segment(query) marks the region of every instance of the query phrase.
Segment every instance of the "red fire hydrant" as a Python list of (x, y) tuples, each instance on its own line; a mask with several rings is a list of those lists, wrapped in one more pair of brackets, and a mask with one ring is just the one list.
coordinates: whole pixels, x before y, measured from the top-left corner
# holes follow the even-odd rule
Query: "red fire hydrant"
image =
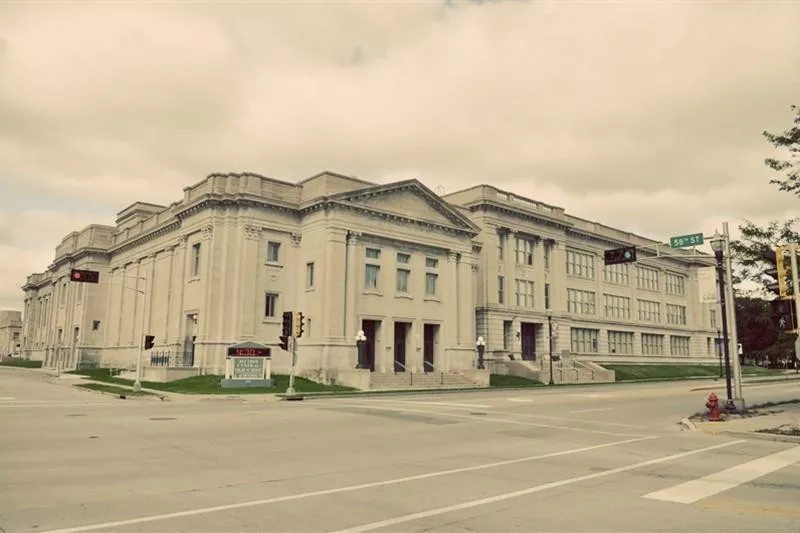
[(707, 399), (706, 406), (709, 410), (709, 421), (721, 421), (719, 403), (719, 399), (716, 394), (712, 392)]

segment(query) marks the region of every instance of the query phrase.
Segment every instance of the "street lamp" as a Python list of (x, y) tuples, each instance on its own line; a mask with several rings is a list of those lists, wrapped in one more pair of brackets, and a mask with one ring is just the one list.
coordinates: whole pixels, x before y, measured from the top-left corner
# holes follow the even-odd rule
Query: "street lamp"
[(478, 358), (477, 369), (484, 369), (484, 361), (485, 341), (482, 336), (478, 336), (476, 342), (476, 347), (478, 354)]
[(553, 356), (552, 349), (553, 345), (552, 338), (552, 310), (547, 308), (548, 332), (548, 341), (549, 349), (548, 347), (549, 361), (549, 385), (553, 385), (555, 384), (553, 376)]
[(720, 374), (720, 378), (724, 377), (723, 363), (722, 352), (722, 342), (721, 333), (719, 328), (717, 328), (716, 349), (717, 357), (718, 355)]
[(357, 363), (356, 368), (360, 369), (364, 368), (363, 357), (363, 346), (367, 339), (363, 330), (359, 330), (356, 335), (355, 338), (357, 349)]
[(723, 352), (725, 361), (726, 386), (727, 398), (725, 409), (735, 411), (736, 409), (733, 399), (731, 379), (731, 372), (729, 346), (728, 338), (729, 338), (727, 313), (726, 296), (724, 284), (723, 256), (724, 244), (724, 239), (720, 234), (716, 230), (710, 242), (711, 247), (714, 252), (717, 264), (716, 268), (719, 285), (720, 305), (722, 317)]

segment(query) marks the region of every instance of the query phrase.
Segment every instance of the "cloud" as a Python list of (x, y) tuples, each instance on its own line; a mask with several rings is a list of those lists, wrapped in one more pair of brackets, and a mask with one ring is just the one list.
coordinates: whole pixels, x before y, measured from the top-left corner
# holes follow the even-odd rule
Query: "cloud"
[[(763, 161), (772, 152), (760, 131), (781, 131), (790, 125), (789, 105), (800, 95), (800, 35), (796, 30), (800, 4), (544, 2), (298, 3), (3, 4), (0, 8), (0, 184), (4, 196), (27, 199), (31, 191), (112, 214), (138, 199), (164, 204), (181, 198), (181, 188), (215, 171), (253, 171), (292, 182), (327, 168), (377, 181), (413, 177), (450, 192), (482, 181), (563, 207), (573, 214), (660, 238), (717, 223), (722, 217), (762, 219), (798, 212), (794, 196), (776, 192)], [(36, 251), (24, 256), (26, 272), (43, 269), (56, 244), (69, 231), (87, 222), (46, 204), (63, 224), (29, 219), (39, 232)], [(9, 299), (25, 274), (0, 276)], [(33, 199), (18, 207), (29, 211), (45, 207)]]

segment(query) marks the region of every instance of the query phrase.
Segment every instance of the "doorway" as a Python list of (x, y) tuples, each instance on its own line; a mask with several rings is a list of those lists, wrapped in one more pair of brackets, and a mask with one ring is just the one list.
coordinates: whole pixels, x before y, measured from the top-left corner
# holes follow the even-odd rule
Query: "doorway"
[(405, 322), (394, 322), (394, 372), (406, 372), (406, 350), (408, 333), (410, 329), (411, 323)]
[(430, 372), (435, 370), (435, 361), (436, 345), (438, 340), (439, 328), (439, 324), (424, 324), (423, 362), (424, 372)]
[(536, 324), (530, 323), (522, 322), (520, 326), (521, 342), (521, 356), (522, 360), (531, 361), (536, 361), (535, 340)]
[(373, 372), (375, 371), (375, 361), (376, 351), (377, 335), (379, 328), (379, 322), (375, 320), (362, 320), (361, 328), (366, 338), (363, 348), (363, 355), (365, 367), (366, 368)]
[(195, 358), (197, 325), (198, 321), (196, 312), (186, 316), (186, 334), (184, 340), (184, 345), (182, 366), (189, 367), (194, 367)]

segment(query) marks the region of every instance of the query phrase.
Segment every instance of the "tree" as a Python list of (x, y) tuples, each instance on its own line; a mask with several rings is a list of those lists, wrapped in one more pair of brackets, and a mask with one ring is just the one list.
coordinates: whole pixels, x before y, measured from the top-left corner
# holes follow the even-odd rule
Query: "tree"
[(800, 106), (792, 105), (791, 109), (794, 114), (794, 126), (780, 134), (774, 134), (766, 131), (762, 133), (774, 147), (780, 149), (788, 150), (788, 159), (767, 158), (764, 163), (777, 172), (785, 175), (784, 179), (771, 179), (769, 183), (779, 185), (779, 190), (789, 192), (800, 196)]
[(773, 321), (771, 307), (769, 301), (760, 298), (746, 297), (738, 297), (736, 301), (736, 323), (738, 340), (742, 345), (745, 358), (757, 361), (769, 360), (771, 365), (777, 365), (779, 361), (793, 356), (796, 335), (780, 330)]

